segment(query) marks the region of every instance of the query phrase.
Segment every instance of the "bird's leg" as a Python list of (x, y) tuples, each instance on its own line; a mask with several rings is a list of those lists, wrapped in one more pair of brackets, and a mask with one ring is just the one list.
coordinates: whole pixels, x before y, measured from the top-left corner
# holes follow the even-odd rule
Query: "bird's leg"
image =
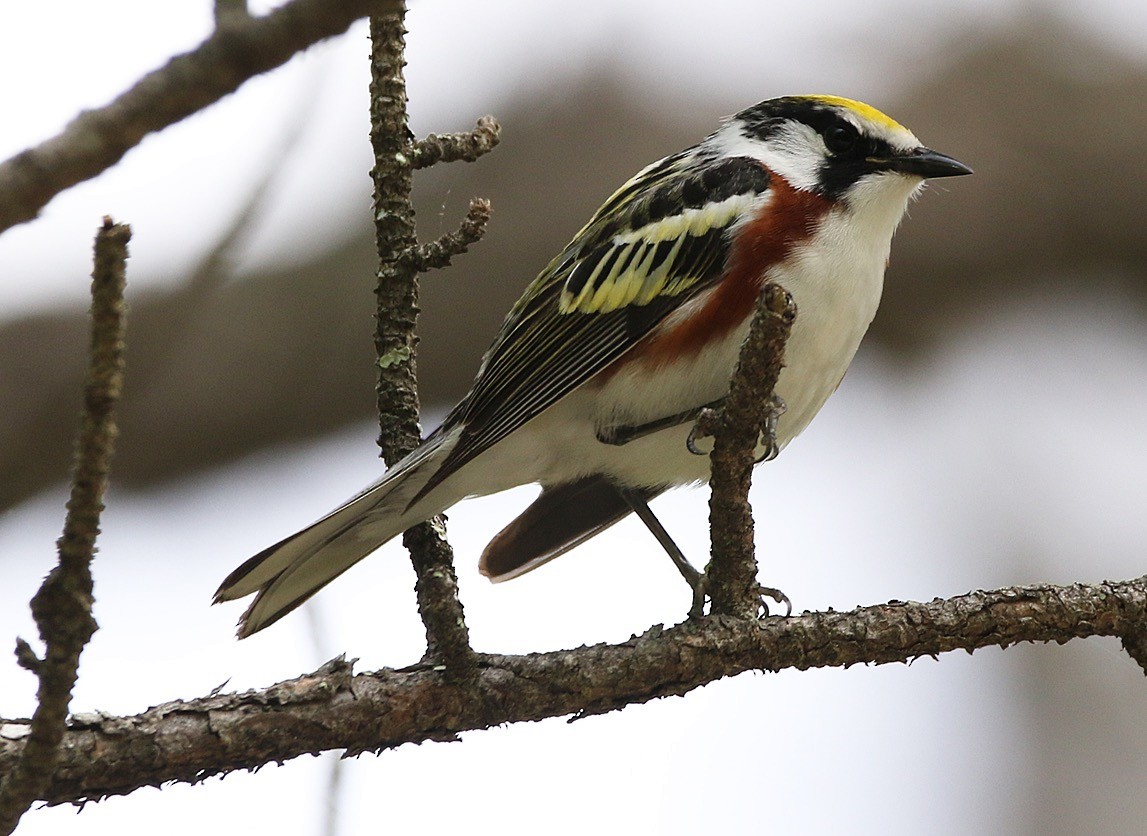
[(600, 442), (616, 446), (621, 446), (664, 429), (681, 425), (696, 420), (704, 410), (716, 408), (723, 403), (724, 397), (712, 402), (642, 424), (624, 424), (598, 429), (595, 435)]
[(692, 565), (653, 513), (641, 492), (630, 488), (618, 487), (618, 491), (630, 507), (658, 541), (693, 591), (693, 600), (689, 613), (690, 617), (698, 617), (703, 614), (705, 594), (705, 576)]
[[(694, 455), (708, 455), (696, 446), (696, 440), (712, 436), (719, 419), (717, 410), (723, 405), (725, 399), (721, 398), (704, 405), (640, 425), (619, 425), (597, 431), (597, 439), (603, 443), (620, 446), (663, 429), (693, 421), (693, 426), (686, 440), (686, 446)], [(706, 576), (692, 565), (651, 510), (645, 497), (640, 491), (618, 486), (618, 492), (658, 541), (693, 591), (693, 600), (689, 613), (690, 617), (700, 617), (704, 611)], [(772, 460), (780, 452), (776, 436), (778, 420), (786, 409), (785, 403), (774, 393), (770, 398), (767, 411), (762, 423), (758, 446), (765, 448), (758, 462)], [(759, 590), (763, 611), (767, 614), (768, 608), (763, 599), (767, 597), (786, 605), (787, 612), (791, 613), (791, 603), (785, 594), (777, 589), (760, 586)]]
[[(619, 486), (616, 490), (659, 542), (693, 592), (692, 602), (688, 614), (691, 619), (703, 616), (707, 584), (707, 573), (702, 573), (693, 566), (651, 510), (645, 497), (640, 491)], [(792, 613), (792, 603), (786, 594), (779, 589), (758, 584), (757, 591), (761, 599), (761, 607), (764, 615), (769, 615), (769, 608), (763, 599), (768, 598), (786, 607), (786, 617)]]

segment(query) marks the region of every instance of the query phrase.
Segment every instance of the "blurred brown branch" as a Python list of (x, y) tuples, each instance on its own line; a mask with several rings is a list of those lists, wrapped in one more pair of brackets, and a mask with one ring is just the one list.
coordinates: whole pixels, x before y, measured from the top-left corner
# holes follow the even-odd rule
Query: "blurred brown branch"
[(249, 19), (250, 15), (246, 0), (214, 0), (214, 15), (216, 27), (232, 26), (238, 23), (244, 22)]
[[(44, 799), (52, 804), (96, 799), (174, 781), (198, 783), (207, 777), (328, 749), (345, 749), (347, 755), (392, 748), (407, 742), (455, 739), (460, 732), (549, 717), (594, 714), (661, 697), (684, 694), (700, 685), (750, 670), (772, 671), (901, 662), (951, 651), (1097, 636), (1118, 636), (1135, 629), (1147, 614), (1147, 578), (1091, 585), (1013, 587), (921, 603), (896, 601), (846, 612), (823, 612), (758, 620), (709, 615), (669, 629), (655, 627), (628, 642), (521, 656), (481, 655), (475, 684), (454, 686), (430, 666), (353, 675), (350, 664), (340, 659), (311, 674), (263, 690), (168, 703), (130, 717), (95, 715), (74, 719), (66, 736), (60, 762)], [(7, 773), (23, 745), (13, 734), (24, 727), (23, 720), (0, 724), (0, 774)]]
[(114, 413), (122, 390), (124, 361), (124, 287), (130, 228), (106, 218), (96, 237), (93, 275), (89, 363), (81, 425), (76, 444), (72, 486), (63, 533), (58, 542), (59, 561), (32, 600), (32, 612), (46, 650), (41, 661), (25, 640), (17, 639), (17, 657), (21, 665), (33, 671), (39, 679), (37, 708), (23, 735), (20, 757), (0, 774), (0, 833), (10, 834), (32, 802), (41, 797), (55, 769), (82, 650), (98, 627), (91, 613), (93, 585), (91, 567), (117, 428)]
[(164, 66), (142, 77), (133, 87), (102, 108), (81, 112), (59, 135), (0, 164), (0, 231), (35, 218), (43, 207), (59, 193), (110, 168), (146, 136), (171, 125), (221, 99), (254, 76), (280, 66), (297, 53), (326, 38), (343, 33), (357, 18), (396, 7), (396, 0), (292, 0), (263, 17), (239, 19), (232, 16), (195, 50), (175, 57)]

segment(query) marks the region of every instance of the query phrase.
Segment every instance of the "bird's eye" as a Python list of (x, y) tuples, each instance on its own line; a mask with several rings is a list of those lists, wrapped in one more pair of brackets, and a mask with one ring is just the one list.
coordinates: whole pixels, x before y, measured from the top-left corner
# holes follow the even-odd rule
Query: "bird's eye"
[(823, 132), (822, 137), (827, 148), (834, 155), (845, 155), (855, 150), (859, 140), (859, 135), (855, 128), (849, 125), (837, 125), (828, 128)]

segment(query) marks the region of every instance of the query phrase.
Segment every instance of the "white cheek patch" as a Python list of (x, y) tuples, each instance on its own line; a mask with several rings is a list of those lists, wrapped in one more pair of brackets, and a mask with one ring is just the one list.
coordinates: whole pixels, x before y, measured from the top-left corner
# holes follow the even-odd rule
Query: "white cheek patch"
[(769, 137), (768, 143), (745, 135), (738, 123), (730, 123), (711, 137), (710, 142), (719, 153), (734, 156), (746, 156), (759, 160), (797, 189), (811, 191), (818, 185), (820, 169), (824, 161), (826, 150), (822, 139), (812, 128), (802, 123), (791, 122), (779, 126)]

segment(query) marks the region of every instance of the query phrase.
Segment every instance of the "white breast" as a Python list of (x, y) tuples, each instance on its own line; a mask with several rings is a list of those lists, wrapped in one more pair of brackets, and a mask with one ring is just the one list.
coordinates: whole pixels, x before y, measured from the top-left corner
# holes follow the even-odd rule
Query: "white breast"
[(799, 312), (786, 348), (786, 365), (776, 389), (788, 408), (777, 430), (782, 444), (786, 444), (808, 425), (844, 376), (876, 312), (882, 292), (884, 274), (890, 251), (891, 239), (917, 181), (899, 177), (881, 177), (900, 187), (899, 194), (884, 194), (859, 206), (835, 208), (828, 214), (812, 240), (795, 251), (784, 267), (771, 270), (768, 279), (786, 288), (793, 296)]

